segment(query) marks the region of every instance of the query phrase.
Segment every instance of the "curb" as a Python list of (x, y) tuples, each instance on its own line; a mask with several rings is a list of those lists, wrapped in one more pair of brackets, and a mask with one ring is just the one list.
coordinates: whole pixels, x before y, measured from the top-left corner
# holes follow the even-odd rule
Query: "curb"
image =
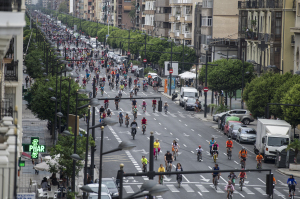
[[(287, 173), (283, 171), (280, 170), (282, 169), (277, 169), (276, 171), (281, 174), (284, 175), (288, 176), (293, 172), (297, 172), (297, 171), (288, 171), (291, 173)], [(293, 176), (298, 177), (300, 177), (300, 176), (300, 172), (298, 172), (299, 174), (295, 174), (293, 173)]]

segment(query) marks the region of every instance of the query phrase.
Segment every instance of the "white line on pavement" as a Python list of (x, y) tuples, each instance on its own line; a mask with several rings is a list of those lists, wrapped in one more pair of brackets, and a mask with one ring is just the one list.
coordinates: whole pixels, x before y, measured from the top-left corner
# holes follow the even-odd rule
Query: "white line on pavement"
[(191, 151), (191, 153), (194, 153), (194, 151)]
[(264, 181), (259, 178), (256, 178), (264, 184), (266, 184)]
[(182, 176), (187, 182), (191, 182), (184, 176), (186, 175), (182, 175)]
[(240, 164), (236, 161), (233, 161), (237, 164)]
[[(194, 131), (192, 128), (191, 131)], [(199, 134), (198, 133), (198, 135), (199, 135)]]
[(179, 139), (177, 138), (175, 139), (179, 141)]
[(184, 143), (183, 146), (187, 147)]

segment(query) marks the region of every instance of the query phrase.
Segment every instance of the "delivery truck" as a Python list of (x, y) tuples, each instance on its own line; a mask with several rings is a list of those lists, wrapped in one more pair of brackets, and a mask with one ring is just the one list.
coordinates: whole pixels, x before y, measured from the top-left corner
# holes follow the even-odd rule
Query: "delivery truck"
[(291, 139), (292, 139), (291, 126), (290, 124), (283, 120), (262, 119), (258, 119), (257, 124), (257, 134), (256, 141), (254, 146), (254, 150), (255, 154), (261, 153), (264, 157), (264, 161), (266, 162), (268, 160), (272, 160), (276, 158), (276, 151), (279, 147), (288, 145)]

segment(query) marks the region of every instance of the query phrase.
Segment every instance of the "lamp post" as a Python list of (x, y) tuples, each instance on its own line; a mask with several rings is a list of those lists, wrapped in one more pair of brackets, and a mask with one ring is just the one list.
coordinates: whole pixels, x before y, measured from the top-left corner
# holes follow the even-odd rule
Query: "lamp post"
[[(172, 86), (171, 88), (172, 82), (172, 73), (169, 72), (169, 94), (171, 97), (172, 93), (171, 95), (171, 90)], [(170, 66), (172, 69), (172, 53), (173, 55), (172, 51), (173, 41), (170, 39), (166, 41), (171, 42), (171, 62)]]

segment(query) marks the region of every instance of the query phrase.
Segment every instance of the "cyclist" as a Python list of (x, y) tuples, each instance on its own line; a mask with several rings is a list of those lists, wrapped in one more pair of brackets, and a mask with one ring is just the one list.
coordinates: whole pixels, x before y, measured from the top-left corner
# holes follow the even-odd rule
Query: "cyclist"
[(101, 118), (101, 116), (105, 110), (103, 106), (102, 105), (99, 111), (100, 116)]
[(214, 137), (212, 137), (209, 143), (210, 153), (212, 156), (212, 146), (214, 143), (215, 142)]
[(108, 107), (107, 113), (107, 117), (111, 117), (111, 111)]
[(104, 86), (102, 84), (100, 87), (101, 92), (103, 93), (104, 91)]
[(227, 199), (229, 198), (230, 191), (231, 193), (232, 194), (233, 194), (234, 188), (234, 186), (230, 180), (229, 180), (227, 185), (226, 185), (225, 189), (227, 192)]
[(119, 98), (123, 97), (122, 96), (122, 92), (121, 88), (118, 92)]
[(179, 147), (178, 142), (177, 144), (176, 140), (173, 140), (172, 145), (172, 150), (174, 155), (175, 152), (178, 153), (178, 149)]
[[(243, 171), (239, 173), (238, 178), (240, 178), (239, 185), (243, 179), (244, 182), (244, 179), (248, 178), (247, 177), (246, 172)], [(244, 170), (244, 168), (241, 169)]]
[(156, 99), (153, 99), (152, 102), (152, 107), (154, 107), (154, 110), (153, 110), (155, 113), (156, 103)]
[(107, 98), (104, 100), (105, 107), (108, 107), (109, 101)]
[[(175, 171), (183, 171), (182, 167), (180, 163), (177, 163)], [(179, 177), (183, 176), (181, 175), (183, 174), (177, 174), (177, 176), (176, 180), (178, 181)]]
[(227, 142), (226, 140), (227, 155), (228, 155), (228, 151), (231, 150), (232, 150), (233, 144), (232, 140), (230, 139), (232, 138), (228, 138)]
[(170, 172), (172, 170), (172, 166), (173, 156), (170, 152), (171, 151), (167, 151), (167, 153), (166, 153), (164, 158), (165, 160), (165, 165), (167, 170), (168, 163), (170, 163)]
[(245, 166), (246, 168), (246, 164), (247, 152), (245, 148), (246, 147), (242, 147), (242, 151), (241, 149), (239, 153), (239, 157), (241, 160), (242, 162), (242, 160), (245, 161)]
[(235, 179), (238, 177), (233, 173), (235, 172), (230, 172), (230, 174), (228, 176), (229, 180), (231, 180), (232, 184), (235, 185)]
[(143, 100), (142, 105), (143, 109), (144, 107), (146, 112), (146, 107), (147, 105), (145, 101), (146, 100)]
[(117, 107), (117, 105), (120, 100), (119, 96), (116, 96), (115, 99), (115, 104)]
[(134, 119), (133, 121), (130, 125), (131, 127), (134, 126), (138, 127), (137, 123)]
[(141, 161), (143, 166), (143, 168), (148, 166), (146, 165), (150, 162), (147, 160), (147, 157), (146, 159), (144, 155), (143, 154)]
[(160, 150), (160, 144), (158, 139), (157, 138), (153, 145), (154, 147), (154, 157), (156, 154), (156, 148), (159, 155)]
[(213, 145), (212, 144), (212, 149), (213, 153), (215, 150), (217, 154), (217, 160), (218, 158), (218, 154), (219, 146), (216, 141), (215, 141)]
[(130, 76), (128, 82), (129, 83), (129, 87), (131, 87), (132, 82), (132, 78)]
[[(217, 175), (218, 177), (218, 181), (220, 177), (220, 173), (218, 172), (214, 172), (213, 174), (212, 172), (213, 178), (213, 183), (214, 185), (214, 180)], [(218, 164), (215, 164), (215, 166), (213, 168), (214, 171), (220, 170), (220, 167), (219, 169)]]
[(135, 109), (133, 108), (137, 105), (137, 101), (134, 99), (133, 98), (132, 105), (132, 109)]
[(290, 178), (288, 178), (287, 182), (289, 189), (289, 197), (291, 197), (291, 191), (293, 190), (295, 193), (295, 185), (297, 185), (297, 183), (293, 176), (294, 175), (290, 175)]
[(201, 145), (198, 146), (200, 147), (196, 149), (197, 153), (196, 155), (201, 154), (202, 154), (203, 150), (201, 147)]
[(258, 164), (261, 164), (261, 161), (265, 159), (263, 157), (260, 152), (256, 157), (257, 164), (257, 168), (258, 168)]
[(141, 119), (141, 124), (142, 126), (145, 125), (145, 131), (146, 129), (147, 121), (144, 116), (142, 120)]
[(119, 121), (122, 120), (123, 120), (123, 116), (124, 116), (122, 112), (120, 110), (119, 115)]
[[(160, 166), (158, 170), (158, 172), (165, 172), (165, 167), (164, 169), (163, 164), (160, 164)], [(160, 180), (162, 176), (163, 178), (163, 175), (159, 175), (158, 183), (160, 184)]]
[(169, 106), (166, 101), (164, 105), (164, 109), (167, 113), (168, 110), (168, 106)]
[(120, 86), (120, 90), (123, 91), (124, 89), (124, 84), (123, 82)]

